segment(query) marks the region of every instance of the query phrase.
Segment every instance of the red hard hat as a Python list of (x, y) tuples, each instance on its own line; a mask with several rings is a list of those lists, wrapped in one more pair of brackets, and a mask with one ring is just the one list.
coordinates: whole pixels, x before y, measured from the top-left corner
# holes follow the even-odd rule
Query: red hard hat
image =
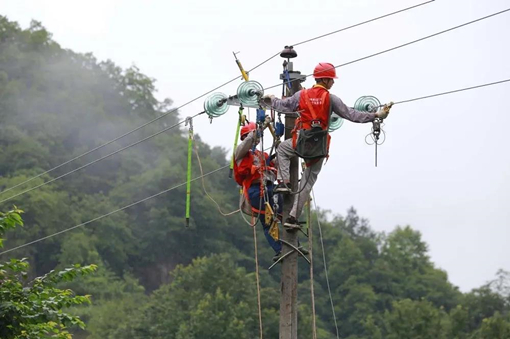
[(251, 122), (246, 125), (242, 126), (240, 133), (240, 136), (241, 138), (252, 131), (254, 131), (256, 128), (256, 124), (253, 122)]
[(330, 63), (319, 63), (315, 68), (313, 74), (314, 78), (318, 79), (319, 78), (324, 78), (335, 79), (337, 78), (336, 74), (336, 70), (332, 64)]

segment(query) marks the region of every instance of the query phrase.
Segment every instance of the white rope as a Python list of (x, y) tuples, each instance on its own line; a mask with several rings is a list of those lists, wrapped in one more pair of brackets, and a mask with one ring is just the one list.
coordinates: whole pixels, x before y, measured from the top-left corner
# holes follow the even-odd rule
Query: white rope
[(207, 191), (205, 186), (205, 182), (204, 178), (203, 169), (201, 161), (198, 150), (198, 146), (194, 141), (194, 146), (196, 155), (198, 162), (201, 175), (201, 178), (203, 190), (207, 197), (214, 202), (220, 214), (224, 216), (229, 216), (234, 214), (240, 211), (240, 209), (227, 213), (224, 213), (221, 209), (220, 205), (213, 199)]

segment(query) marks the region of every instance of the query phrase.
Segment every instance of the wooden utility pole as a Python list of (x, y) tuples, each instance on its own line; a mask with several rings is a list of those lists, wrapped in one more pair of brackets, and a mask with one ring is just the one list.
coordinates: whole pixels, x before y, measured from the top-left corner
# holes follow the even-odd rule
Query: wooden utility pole
[[(298, 253), (289, 246), (282, 243), (282, 256), (285, 256), (282, 260), (281, 283), (281, 291), (279, 339), (297, 339), (297, 328), (298, 320), (297, 297), (298, 259)], [(300, 80), (300, 72), (294, 71), (292, 62), (290, 62), (290, 58), (294, 58), (298, 55), (291, 46), (286, 46), (280, 55), (285, 58), (284, 67), (288, 70), (279, 76), (286, 84), (289, 79), (290, 83), (286, 90), (286, 97), (291, 96), (301, 89)], [(292, 191), (298, 191), (298, 172), (299, 166), (297, 156), (290, 162), (290, 178)], [(285, 140), (292, 138), (291, 131), (294, 127), (297, 114), (285, 114)], [(283, 223), (288, 216), (292, 208), (295, 195), (284, 194), (283, 217)], [(289, 232), (285, 230), (281, 234), (281, 238), (285, 241), (297, 247), (298, 246), (297, 235), (298, 231), (294, 230)], [(294, 251), (287, 256), (284, 255), (290, 251)]]

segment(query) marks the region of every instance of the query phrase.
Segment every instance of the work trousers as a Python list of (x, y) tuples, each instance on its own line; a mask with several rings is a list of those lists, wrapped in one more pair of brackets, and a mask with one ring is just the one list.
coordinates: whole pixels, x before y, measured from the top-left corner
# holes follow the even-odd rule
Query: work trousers
[[(250, 203), (252, 207), (258, 210), (264, 211), (266, 199), (264, 195), (261, 200), (260, 192), (260, 188), (259, 184), (254, 184), (249, 188), (248, 193)], [(256, 216), (258, 214), (261, 223), (263, 227), (265, 237), (270, 245), (277, 254), (281, 251), (281, 242), (274, 239), (269, 233), (270, 227), (271, 225), (266, 224), (265, 219), (265, 214), (253, 212)], [(273, 209), (273, 185), (271, 184), (266, 186), (267, 195), (269, 199), (269, 203)], [(283, 209), (283, 200), (279, 194), (278, 197), (278, 209), (275, 213), (281, 214)]]
[[(304, 206), (308, 199), (311, 191), (321, 170), (324, 159), (314, 160), (312, 165), (306, 167), (299, 184), (299, 189), (292, 188), (293, 191), (300, 192), (294, 196), (293, 206), (290, 215), (297, 219), (301, 216)], [(297, 157), (292, 143), (292, 139), (287, 139), (279, 145), (276, 152), (277, 153), (278, 173), (277, 171), (278, 181), (287, 183), (290, 182), (290, 163), (292, 158)]]

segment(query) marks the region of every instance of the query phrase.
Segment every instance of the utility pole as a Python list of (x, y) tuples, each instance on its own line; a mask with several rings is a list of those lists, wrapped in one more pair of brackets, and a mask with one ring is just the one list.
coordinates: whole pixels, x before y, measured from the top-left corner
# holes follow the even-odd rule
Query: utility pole
[[(279, 339), (297, 339), (297, 328), (298, 320), (297, 297), (298, 259), (298, 253), (289, 246), (282, 242), (282, 258), (281, 287)], [(292, 46), (286, 46), (279, 56), (286, 59), (283, 64), (284, 70), (280, 77), (284, 82), (286, 89), (286, 97), (291, 96), (301, 89), (301, 82), (302, 77), (299, 72), (293, 70), (293, 64), (289, 59), (297, 57), (297, 53), (293, 50)], [(299, 167), (298, 158), (291, 159), (290, 168), (290, 176), (292, 191), (298, 191), (298, 174)], [(285, 140), (292, 138), (291, 132), (294, 127), (297, 114), (285, 114)], [(297, 238), (298, 232), (297, 230), (281, 232), (281, 238), (286, 242), (296, 247), (298, 246)], [(284, 194), (283, 217), (283, 221), (288, 217), (292, 207), (295, 195)], [(288, 251), (293, 252), (285, 256)]]

